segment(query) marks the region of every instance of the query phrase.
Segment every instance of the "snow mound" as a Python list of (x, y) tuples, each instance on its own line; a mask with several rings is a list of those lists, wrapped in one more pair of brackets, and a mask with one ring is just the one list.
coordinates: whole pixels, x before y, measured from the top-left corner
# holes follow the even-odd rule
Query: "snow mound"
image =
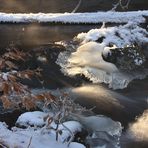
[(65, 122), (59, 126), (59, 130), (63, 131), (62, 132), (62, 133), (60, 137), (61, 141), (63, 142), (68, 139), (72, 136), (71, 133), (75, 134), (74, 135), (78, 132), (81, 132), (82, 128), (82, 126), (79, 122), (75, 121), (68, 121), (66, 122)]
[(83, 115), (72, 114), (74, 117), (75, 118), (89, 131), (92, 133), (103, 132), (105, 132), (111, 135), (112, 136), (116, 135), (119, 136), (120, 136), (122, 131), (122, 127), (120, 122), (113, 121), (111, 118), (103, 116), (103, 115), (90, 116), (86, 117), (82, 116)]
[(20, 115), (16, 122), (16, 125), (28, 127), (29, 126), (40, 126), (40, 127), (45, 125), (45, 123), (44, 118), (49, 114), (39, 111), (36, 111), (32, 112), (27, 112)]
[[(111, 119), (104, 116), (91, 116), (87, 117), (81, 116), (77, 115), (79, 116), (74, 116), (79, 120), (73, 121), (67, 121), (59, 124), (58, 126), (58, 130), (57, 129), (56, 131), (57, 125), (54, 121), (49, 125), (47, 124), (43, 127), (39, 126), (37, 127), (33, 127), (29, 126), (25, 129), (14, 127), (10, 130), (8, 129), (6, 124), (1, 122), (0, 123), (0, 140), (1, 138), (0, 144), (7, 147), (15, 147), (24, 148), (28, 147), (33, 148), (42, 148), (42, 147), (46, 148), (50, 148), (54, 147), (59, 148), (66, 148), (69, 143), (69, 148), (85, 148), (85, 146), (81, 144), (76, 142), (72, 142), (73, 139), (75, 134), (82, 131), (82, 129), (86, 128), (89, 132), (91, 128), (91, 132), (93, 135), (90, 140), (96, 138), (98, 138), (98, 140), (101, 140), (103, 135), (104, 141), (111, 142), (114, 146), (113, 140), (111, 139), (116, 139), (115, 141), (115, 145), (117, 145), (118, 138), (120, 138), (120, 136), (122, 129), (120, 122), (116, 122)], [(41, 125), (41, 121), (37, 119), (40, 117), (45, 117), (46, 113), (39, 112), (35, 111), (36, 112), (29, 112), (25, 114), (22, 114), (19, 118), (20, 123), (25, 123), (23, 124), (29, 123), (33, 123), (37, 125)], [(57, 131), (58, 131), (58, 141), (56, 140), (57, 138)], [(38, 121), (33, 121), (36, 119)]]
[(144, 43), (148, 43), (148, 37), (147, 39), (148, 33), (145, 28), (144, 29), (140, 27), (134, 22), (128, 22), (128, 24), (124, 25), (117, 26), (113, 27), (109, 27), (97, 29), (92, 29), (86, 33), (81, 33), (76, 36), (76, 39), (80, 40), (82, 43), (83, 44), (90, 41), (96, 41), (100, 39), (101, 38), (103, 38), (102, 44), (103, 42), (104, 46), (108, 46), (109, 44), (113, 44), (117, 47), (119, 48), (124, 47), (128, 45), (133, 45), (135, 43), (141, 44)]
[[(4, 124), (0, 122), (0, 137), (2, 145), (6, 146), (7, 147), (14, 147), (25, 148), (29, 146), (31, 148), (54, 148), (52, 147), (61, 148), (66, 148), (67, 146), (67, 145), (61, 142), (59, 142), (55, 141), (54, 135), (50, 134), (42, 134), (40, 129), (36, 130), (35, 130), (32, 128), (24, 129), (14, 128), (13, 131), (10, 130), (6, 128)], [(69, 146), (69, 148), (75, 148), (76, 145), (79, 148), (85, 148), (85, 146), (81, 144), (74, 142), (72, 142)]]

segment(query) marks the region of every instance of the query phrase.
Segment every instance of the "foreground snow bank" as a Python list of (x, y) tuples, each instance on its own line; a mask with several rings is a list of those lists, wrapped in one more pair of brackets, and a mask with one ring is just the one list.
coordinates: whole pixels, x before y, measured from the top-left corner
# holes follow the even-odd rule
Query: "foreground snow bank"
[[(48, 125), (47, 124), (45, 120), (43, 123), (43, 118), (48, 114), (46, 114), (42, 112), (34, 111), (36, 112), (27, 112), (23, 114), (18, 118), (17, 123), (21, 123), (21, 125), (26, 125), (26, 129), (22, 129), (17, 127), (14, 127), (10, 130), (8, 129), (6, 124), (1, 122), (0, 123), (0, 144), (7, 147), (15, 147), (24, 148), (28, 147), (33, 148), (54, 148), (52, 147), (61, 148), (65, 148), (68, 146), (69, 140), (74, 135), (78, 132), (82, 132), (82, 128), (86, 128), (87, 131), (91, 130), (92, 137), (89, 136), (86, 140), (86, 144), (87, 143), (91, 145), (93, 141), (93, 140), (97, 139), (98, 142), (96, 146), (97, 146), (101, 144), (102, 146), (102, 141), (100, 144), (100, 139), (104, 141), (103, 145), (107, 147), (108, 143), (114, 146), (115, 147), (118, 145), (119, 139), (121, 135), (122, 129), (120, 122), (116, 122), (111, 119), (104, 116), (93, 116), (87, 117), (79, 116), (75, 114), (74, 116), (79, 120), (75, 121), (67, 121), (62, 123), (58, 125), (58, 130), (54, 130), (57, 128), (57, 124), (53, 122)], [(79, 143), (70, 141), (70, 143), (69, 148), (85, 148), (85, 146)], [(44, 125), (42, 124), (46, 124), (45, 126), (41, 127), (36, 127), (39, 125)], [(58, 137), (58, 141), (56, 140), (57, 136), (57, 132), (59, 132)], [(32, 127), (29, 126), (31, 125)]]
[[(62, 142), (55, 141), (55, 135), (54, 135), (51, 133), (42, 134), (42, 133), (41, 129), (37, 129), (29, 128), (25, 129), (13, 128), (13, 130), (8, 130), (5, 124), (0, 122), (0, 136), (1, 140), (0, 143), (7, 147), (14, 147), (25, 148), (29, 146), (31, 148), (54, 148), (52, 147), (61, 148), (66, 148), (67, 146), (67, 145), (62, 143)], [(69, 147), (70, 148), (75, 148), (76, 145), (77, 147), (78, 148), (86, 148), (83, 145), (75, 142), (72, 142)]]
[(142, 16), (148, 16), (148, 11), (146, 10), (144, 11), (139, 11), (121, 12), (110, 12), (112, 11), (105, 12), (87, 13), (49, 13), (47, 14), (43, 13), (31, 14), (33, 13), (27, 14), (17, 14), (9, 13), (0, 13), (0, 22), (13, 22), (17, 23), (36, 22), (43, 22), (68, 23), (100, 23), (104, 22), (117, 23), (127, 23), (128, 21), (132, 21), (141, 23), (145, 22), (145, 18)]
[(19, 116), (19, 117), (16, 122), (17, 125), (22, 126), (28, 127), (29, 126), (40, 126), (40, 127), (45, 125), (45, 123), (44, 118), (49, 114), (39, 111), (36, 111), (32, 112), (27, 112)]

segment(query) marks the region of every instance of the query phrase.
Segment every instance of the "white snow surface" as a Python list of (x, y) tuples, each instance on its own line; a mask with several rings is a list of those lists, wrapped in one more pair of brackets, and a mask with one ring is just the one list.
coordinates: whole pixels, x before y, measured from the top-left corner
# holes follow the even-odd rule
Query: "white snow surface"
[(27, 112), (20, 115), (16, 122), (16, 124), (22, 126), (27, 126), (25, 127), (30, 126), (44, 126), (45, 124), (44, 118), (49, 114), (39, 111), (35, 111), (33, 112)]
[(109, 42), (117, 46), (115, 47), (124, 47), (128, 45), (129, 46), (136, 42), (136, 43), (140, 44), (144, 43), (148, 43), (148, 37), (147, 39), (148, 33), (145, 28), (144, 29), (140, 27), (134, 22), (129, 22), (125, 25), (121, 25), (112, 27), (106, 27), (102, 28), (92, 29), (89, 31), (85, 33), (80, 33), (75, 37), (82, 42), (82, 44), (86, 43), (90, 41), (95, 41), (102, 37), (104, 38), (103, 42), (101, 43), (105, 46), (109, 45)]
[[(6, 146), (9, 147), (15, 147), (24, 148), (28, 147), (29, 143), (31, 143), (30, 144), (29, 148), (62, 148), (66, 148), (67, 146), (66, 144), (55, 140), (55, 135), (54, 135), (51, 133), (45, 133), (43, 134), (41, 129), (37, 129), (29, 128), (25, 129), (13, 128), (13, 130), (9, 130), (4, 123), (0, 122), (0, 135), (1, 143)], [(75, 148), (76, 145), (77, 147), (78, 148), (86, 148), (83, 145), (75, 142), (72, 142), (69, 147), (71, 148)]]
[[(42, 127), (46, 124), (48, 123), (43, 119), (48, 116), (50, 117), (55, 116), (50, 112), (51, 113), (46, 113), (39, 111), (34, 111), (32, 112), (26, 112), (20, 115), (17, 120), (16, 123), (16, 125), (28, 127), (32, 126), (35, 127)], [(71, 133), (66, 129), (64, 128), (66, 127), (73, 133), (78, 132), (76, 131), (81, 131), (82, 127), (80, 123), (75, 121), (66, 121), (68, 122), (64, 122), (62, 126), (62, 124), (60, 124), (58, 129), (62, 131), (62, 134), (60, 136), (61, 141), (64, 142), (67, 138), (71, 136)], [(53, 121), (50, 125), (50, 127), (56, 128), (56, 125)], [(55, 135), (55, 132), (52, 133)]]
[[(22, 129), (17, 127), (13, 127), (10, 131), (7, 126), (4, 122), (0, 122), (0, 144), (1, 144), (7, 147), (13, 147), (26, 148), (29, 144), (29, 148), (54, 148), (52, 147), (59, 148), (65, 148), (68, 146), (68, 142), (69, 138), (76, 134), (77, 132), (81, 132), (82, 128), (83, 128), (81, 124), (77, 121), (67, 121), (60, 124), (59, 123), (58, 131), (62, 131), (61, 134), (58, 134), (58, 141), (56, 141), (56, 131), (52, 129), (57, 127), (55, 126), (57, 126), (53, 121), (50, 125), (46, 125), (43, 127), (32, 127), (28, 126), (26, 129)], [(111, 119), (104, 116), (100, 116), (96, 117), (92, 116), (87, 118), (84, 117), (84, 121), (83, 123), (84, 125), (88, 123), (88, 128), (90, 128), (92, 124), (92, 128), (97, 128), (93, 130), (95, 130), (98, 132), (103, 130), (111, 134), (120, 136), (120, 133), (122, 129), (120, 123), (112, 120)], [(39, 115), (42, 119), (46, 114), (46, 113), (35, 111), (33, 112), (27, 112), (21, 115), (19, 118), (24, 125), (26, 124), (26, 121), (30, 123), (32, 122), (37, 125), (38, 125), (42, 122), (38, 119)], [(85, 146), (79, 143), (74, 142), (70, 142), (69, 148), (85, 148)], [(36, 119), (38, 120), (36, 121), (32, 121)], [(99, 125), (97, 127), (97, 121)], [(81, 120), (83, 120), (82, 117)], [(88, 121), (86, 120), (89, 119)], [(96, 127), (93, 126), (95, 125)]]
[(119, 23), (126, 23), (130, 21), (138, 22), (140, 23), (145, 22), (145, 18), (142, 16), (148, 16), (148, 10), (143, 10), (145, 11), (138, 11), (120, 12), (115, 12), (111, 11), (103, 12), (83, 13), (35, 13), (37, 14), (29, 13), (30, 14), (20, 13), (0, 13), (0, 22), (9, 22), (18, 23), (23, 22), (21, 23), (32, 22), (49, 22), (68, 23), (100, 23), (104, 22)]

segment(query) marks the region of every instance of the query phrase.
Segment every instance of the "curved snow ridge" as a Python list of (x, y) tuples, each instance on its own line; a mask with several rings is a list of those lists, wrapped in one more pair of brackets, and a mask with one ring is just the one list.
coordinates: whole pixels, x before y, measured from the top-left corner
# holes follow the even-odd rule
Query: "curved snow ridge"
[(145, 22), (145, 20), (144, 16), (148, 16), (148, 10), (143, 10), (145, 11), (137, 11), (119, 12), (114, 12), (110, 11), (104, 12), (83, 13), (0, 13), (0, 22), (5, 22), (20, 23), (35, 22), (54, 23), (93, 23), (91, 24), (98, 23), (106, 22), (115, 23), (126, 23), (130, 21), (134, 22), (143, 23)]

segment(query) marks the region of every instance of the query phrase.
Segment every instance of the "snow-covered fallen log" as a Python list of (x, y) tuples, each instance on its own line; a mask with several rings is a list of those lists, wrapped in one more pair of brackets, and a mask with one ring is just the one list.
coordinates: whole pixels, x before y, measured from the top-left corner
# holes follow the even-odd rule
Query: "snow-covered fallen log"
[(17, 13), (19, 14), (9, 13), (0, 13), (0, 22), (4, 22), (21, 23), (35, 22), (52, 23), (72, 23), (76, 24), (83, 23), (90, 23), (92, 24), (105, 22), (112, 23), (126, 23), (130, 21), (138, 22), (139, 23), (144, 23), (145, 21), (145, 17), (143, 16), (148, 16), (148, 11), (146, 10), (144, 11), (139, 11), (121, 12), (111, 12), (113, 11), (103, 12), (85, 13), (46, 13), (48, 14), (42, 13), (35, 13), (25, 14)]

